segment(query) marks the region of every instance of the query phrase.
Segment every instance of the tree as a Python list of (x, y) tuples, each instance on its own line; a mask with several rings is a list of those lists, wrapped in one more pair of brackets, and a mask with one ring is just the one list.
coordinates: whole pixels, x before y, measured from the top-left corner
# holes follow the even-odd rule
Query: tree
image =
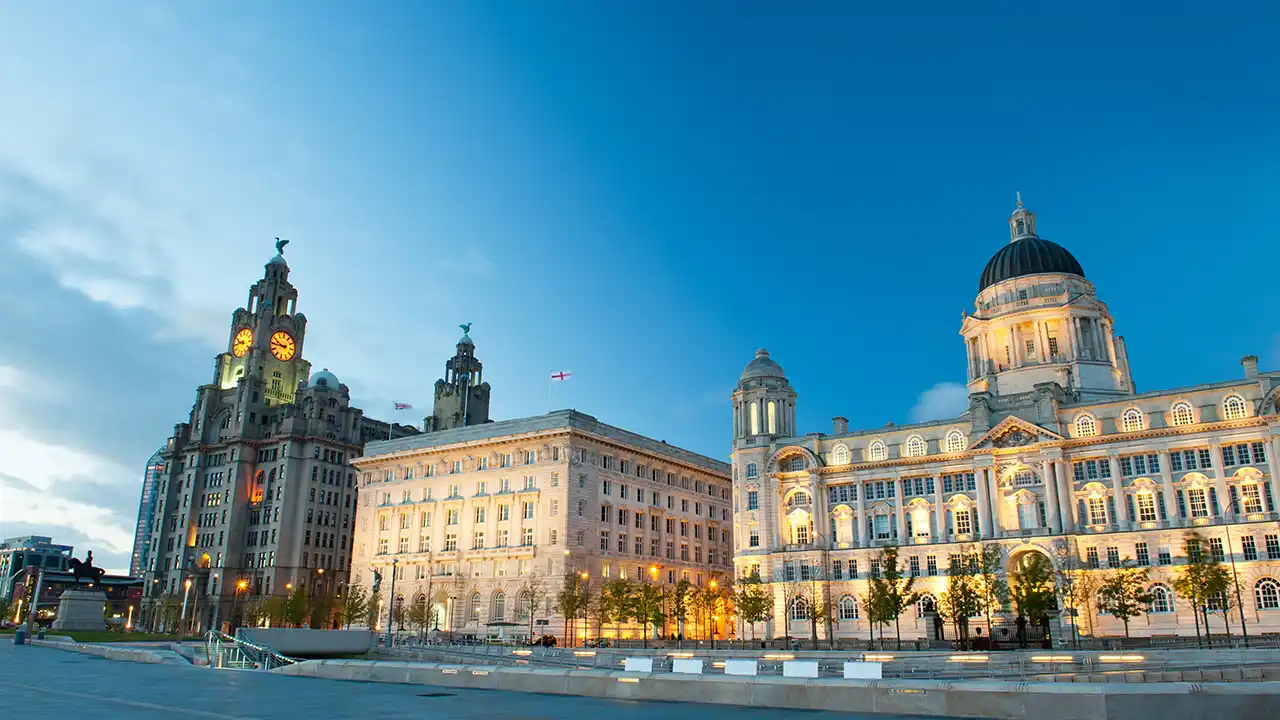
[(364, 609), (364, 618), (367, 626), (372, 630), (376, 630), (380, 627), (382, 606), (383, 600), (379, 590), (374, 590), (370, 595)]
[(771, 619), (773, 606), (772, 597), (766, 590), (758, 574), (754, 574), (739, 581), (734, 597), (734, 602), (738, 616), (745, 623), (750, 624), (753, 641), (755, 638), (755, 624)]
[(977, 560), (976, 578), (981, 598), (982, 607), (988, 629), (989, 642), (995, 642), (992, 633), (992, 612), (1001, 612), (1010, 600), (1009, 583), (1000, 576), (1004, 563), (1004, 552), (998, 544), (981, 544), (976, 552)]
[(564, 630), (566, 646), (573, 644), (570, 634), (569, 626), (571, 619), (575, 619), (584, 614), (586, 609), (586, 596), (581, 586), (586, 581), (576, 572), (570, 572), (565, 574), (561, 590), (556, 594), (555, 607), (564, 619)]
[(956, 628), (962, 649), (968, 649), (969, 618), (981, 614), (981, 593), (973, 574), (973, 567), (958, 556), (950, 565), (946, 591), (939, 598), (937, 606), (940, 615), (952, 621)]
[(307, 617), (308, 607), (308, 601), (305, 587), (295, 586), (284, 605), (284, 621), (291, 627), (301, 627)]
[(685, 624), (690, 607), (692, 586), (688, 579), (682, 577), (676, 584), (672, 592), (672, 610), (671, 614), (678, 622), (678, 631), (680, 640), (684, 640)]
[(602, 625), (607, 622), (615, 623), (615, 638), (620, 638), (620, 624), (629, 617), (632, 591), (632, 583), (624, 577), (610, 580), (603, 585), (598, 602), (599, 624)]
[(340, 620), (348, 629), (353, 621), (358, 622), (366, 617), (369, 600), (369, 596), (366, 590), (359, 584), (354, 584), (346, 587), (339, 606)]
[[(1210, 604), (1226, 606), (1230, 602), (1223, 602), (1223, 598), (1228, 595), (1227, 590), (1230, 586), (1230, 577), (1226, 570), (1213, 556), (1211, 552), (1205, 552), (1203, 540), (1199, 534), (1193, 531), (1187, 533), (1184, 539), (1184, 551), (1187, 561), (1173, 582), (1174, 591), (1191, 604), (1197, 620), (1203, 615), (1205, 641), (1210, 641), (1208, 616)], [(1197, 642), (1201, 637), (1197, 626)]]
[(411, 629), (417, 630), (421, 636), (425, 637), (425, 632), (429, 624), (429, 620), (428, 603), (426, 597), (420, 595), (414, 599), (407, 612), (406, 619)]
[(267, 616), (265, 606), (267, 601), (262, 597), (254, 597), (245, 606), (244, 616), (246, 624), (251, 627), (258, 627)]
[(520, 587), (517, 595), (518, 613), (527, 613), (527, 617), (521, 619), (527, 620), (530, 638), (533, 638), (535, 617), (546, 601), (547, 590), (541, 578), (535, 573), (530, 573)]
[(867, 600), (869, 618), (873, 623), (883, 625), (891, 621), (894, 622), (897, 646), (901, 650), (900, 615), (919, 599), (919, 594), (912, 590), (915, 578), (904, 572), (898, 563), (899, 552), (897, 547), (891, 545), (883, 549), (878, 555), (879, 572), (873, 574), (869, 582)]
[(665, 618), (663, 611), (664, 593), (661, 587), (649, 584), (643, 584), (636, 587), (633, 592), (632, 600), (630, 604), (631, 616), (642, 628), (643, 647), (647, 648), (648, 635), (650, 634), (650, 626), (659, 627)]
[(284, 626), (287, 621), (287, 612), (288, 596), (270, 595), (264, 601), (264, 611), (267, 617), (272, 624), (278, 626)]
[(1125, 637), (1129, 638), (1129, 620), (1147, 611), (1155, 596), (1147, 590), (1149, 573), (1146, 568), (1128, 567), (1127, 557), (1123, 566), (1115, 571), (1100, 584), (1098, 591), (1099, 606), (1102, 611), (1109, 613), (1124, 623)]
[(1019, 619), (1018, 625), (1019, 643), (1021, 647), (1026, 647), (1026, 634), (1025, 629), (1027, 622), (1045, 626), (1050, 615), (1056, 608), (1056, 595), (1054, 569), (1048, 558), (1037, 552), (1028, 552), (1020, 558), (1010, 575), (1010, 584), (1009, 595)]
[(334, 602), (334, 598), (327, 594), (313, 596), (309, 609), (309, 624), (312, 629), (329, 629), (332, 624), (332, 618)]
[(397, 631), (403, 631), (408, 620), (408, 608), (403, 595), (397, 595), (392, 602), (392, 621)]

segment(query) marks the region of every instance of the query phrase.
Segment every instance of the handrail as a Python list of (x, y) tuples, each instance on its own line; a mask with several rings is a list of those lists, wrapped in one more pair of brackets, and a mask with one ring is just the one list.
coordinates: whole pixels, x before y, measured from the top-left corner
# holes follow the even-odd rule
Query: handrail
[(288, 665), (295, 664), (298, 660), (279, 653), (268, 646), (255, 644), (214, 630), (209, 630), (205, 637), (207, 651), (211, 668), (227, 667), (251, 667), (265, 671)]

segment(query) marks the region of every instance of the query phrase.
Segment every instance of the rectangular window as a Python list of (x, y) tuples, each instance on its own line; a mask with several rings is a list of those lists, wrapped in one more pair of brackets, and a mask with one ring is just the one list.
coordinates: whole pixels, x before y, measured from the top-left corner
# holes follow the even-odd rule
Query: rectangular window
[(1086, 551), (1086, 560), (1087, 564), (1090, 569), (1100, 569), (1099, 554), (1096, 547), (1089, 547)]
[(1217, 562), (1222, 562), (1226, 560), (1222, 538), (1209, 538), (1210, 549), (1213, 557)]
[(522, 517), (527, 520), (529, 519), (533, 519), (534, 517), (535, 504), (526, 502), (522, 504), (523, 510)]
[(1198, 449), (1198, 459), (1201, 469), (1207, 469), (1212, 467), (1211, 452), (1207, 449)]
[(749, 539), (749, 547), (759, 547), (760, 543), (759, 530), (754, 528), (750, 530)]
[(1160, 550), (1158, 554), (1158, 564), (1162, 566), (1167, 566), (1172, 565), (1172, 552), (1166, 548)]
[(611, 495), (612, 487), (612, 481), (605, 479), (607, 480), (603, 480), (601, 485), (603, 494), (607, 496)]
[(1269, 534), (1264, 536), (1265, 547), (1268, 560), (1275, 560), (1280, 559), (1280, 535), (1273, 534)]
[(1126, 456), (1120, 458), (1120, 461), (1122, 476), (1128, 477), (1134, 475), (1134, 470), (1132, 461), (1130, 457)]
[(920, 564), (918, 556), (913, 556), (909, 558), (910, 577), (920, 577)]
[(1187, 491), (1187, 495), (1190, 503), (1191, 513), (1192, 517), (1208, 517), (1208, 510), (1205, 490), (1200, 488), (1194, 488)]
[(531, 528), (524, 528), (522, 532), (522, 537), (521, 546), (532, 546), (534, 543), (534, 535), (533, 537), (534, 530)]
[(749, 490), (747, 493), (747, 510), (749, 511), (758, 510), (758, 491), (754, 490)]
[(1242, 536), (1242, 547), (1244, 560), (1249, 561), (1258, 560), (1258, 555), (1256, 542), (1253, 536), (1249, 535)]
[(956, 533), (960, 535), (966, 535), (971, 532), (970, 515), (967, 509), (953, 510), (953, 519), (955, 526)]
[[(1229, 467), (1236, 465), (1236, 460), (1234, 447), (1230, 445), (1225, 445), (1221, 448), (1224, 466)], [(1247, 452), (1247, 445), (1246, 448), (1246, 455), (1242, 463), (1248, 463)]]
[(1240, 485), (1240, 490), (1242, 494), (1243, 498), (1241, 505), (1245, 513), (1258, 513), (1262, 512), (1262, 500), (1258, 485), (1254, 483)]
[(481, 550), (485, 548), (485, 533), (482, 531), (476, 531), (474, 534), (473, 545), (473, 549)]
[(445, 552), (457, 551), (457, 536), (453, 533), (448, 533), (445, 535), (444, 548)]
[(1093, 496), (1088, 499), (1088, 505), (1091, 525), (1101, 525), (1107, 523), (1105, 508), (1105, 501), (1102, 497)]
[(1150, 492), (1141, 492), (1137, 494), (1137, 508), (1140, 522), (1154, 522), (1156, 519), (1156, 514), (1154, 494)]
[(1140, 542), (1135, 544), (1135, 552), (1137, 565), (1141, 567), (1145, 567), (1150, 565), (1150, 560), (1147, 542)]
[(1113, 568), (1120, 568), (1120, 558), (1118, 546), (1109, 546), (1107, 549), (1107, 559), (1108, 567)]

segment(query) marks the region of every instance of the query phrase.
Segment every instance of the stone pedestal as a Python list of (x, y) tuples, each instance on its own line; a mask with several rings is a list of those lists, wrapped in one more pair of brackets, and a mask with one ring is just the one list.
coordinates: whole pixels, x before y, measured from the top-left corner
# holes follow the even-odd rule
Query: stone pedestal
[(53, 624), (53, 630), (76, 631), (106, 631), (106, 624), (104, 618), (106, 602), (105, 592), (94, 590), (67, 590), (61, 595), (56, 619)]

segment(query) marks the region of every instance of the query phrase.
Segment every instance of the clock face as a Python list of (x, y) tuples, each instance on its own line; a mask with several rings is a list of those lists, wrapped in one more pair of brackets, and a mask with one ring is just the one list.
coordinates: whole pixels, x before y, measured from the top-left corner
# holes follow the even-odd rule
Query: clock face
[(277, 331), (271, 336), (270, 343), (270, 349), (274, 357), (281, 361), (287, 361), (293, 358), (296, 350), (295, 342), (289, 333), (282, 331)]
[(249, 328), (242, 328), (235, 334), (232, 347), (232, 351), (235, 357), (242, 357), (246, 354), (252, 343), (253, 339), (253, 331)]

